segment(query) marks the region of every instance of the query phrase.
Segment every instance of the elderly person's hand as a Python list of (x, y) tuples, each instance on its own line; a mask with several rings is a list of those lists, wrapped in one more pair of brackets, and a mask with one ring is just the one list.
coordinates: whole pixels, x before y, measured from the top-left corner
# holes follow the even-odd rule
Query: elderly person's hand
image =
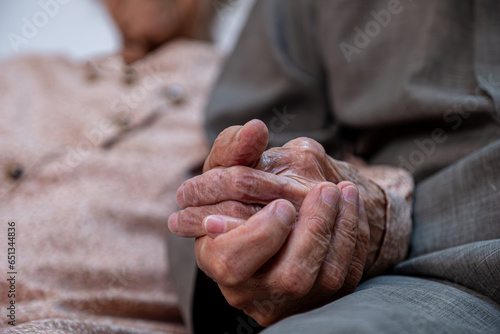
[[(383, 192), (349, 165), (329, 158), (319, 144), (309, 139), (299, 139), (289, 142), (284, 147), (264, 151), (267, 144), (267, 130), (264, 124), (254, 120), (243, 127), (233, 127), (226, 130), (219, 136), (205, 165), (205, 174), (185, 182), (178, 192), (178, 203), (186, 209), (171, 216), (169, 226), (174, 233), (187, 237), (197, 237), (195, 249), (200, 268), (216, 281), (230, 304), (242, 309), (265, 326), (286, 316), (322, 305), (352, 291), (362, 277), (370, 241), (372, 263), (379, 245), (383, 229), (368, 227), (363, 201), (370, 205), (368, 214), (375, 225), (384, 219), (385, 200)], [(283, 199), (290, 201), (299, 212), (295, 227), (291, 227), (295, 219), (293, 206)], [(342, 180), (352, 180), (357, 184), (361, 193), (360, 199), (356, 185)], [(248, 219), (253, 214), (267, 204), (264, 209)], [(235, 165), (252, 165), (247, 167)]]
[(200, 5), (198, 0), (105, 0), (111, 14), (121, 31), (123, 38), (123, 56), (126, 63), (130, 63), (143, 57), (152, 49), (165, 42), (177, 37), (184, 37), (189, 34), (196, 17)]

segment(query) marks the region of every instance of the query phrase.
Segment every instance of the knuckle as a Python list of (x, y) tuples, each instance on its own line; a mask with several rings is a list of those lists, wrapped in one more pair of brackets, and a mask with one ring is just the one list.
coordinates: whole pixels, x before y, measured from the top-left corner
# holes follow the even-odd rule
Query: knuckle
[(240, 127), (241, 126), (230, 126), (222, 131), (217, 137), (215, 140), (213, 145), (214, 149), (222, 149), (226, 147), (226, 144), (229, 138), (230, 140), (236, 132)]
[(350, 225), (357, 225), (359, 220), (359, 215), (357, 210), (351, 205), (347, 205), (343, 202), (340, 214), (340, 219), (341, 219), (346, 223)]
[(225, 294), (224, 296), (229, 305), (238, 309), (243, 310), (247, 304), (247, 300), (246, 297), (241, 294), (237, 293), (231, 293), (229, 294)]
[(217, 282), (223, 285), (228, 274), (228, 268), (227, 264), (224, 260), (224, 259), (217, 258), (209, 262), (208, 267), (207, 269), (211, 272), (213, 279)]
[(230, 287), (238, 285), (240, 281), (234, 274), (232, 262), (230, 257), (225, 255), (218, 255), (220, 256), (215, 256), (210, 259), (206, 267), (209, 272), (211, 273), (211, 277), (218, 283), (222, 285)]
[(347, 236), (348, 235), (352, 238), (357, 238), (359, 228), (358, 223), (359, 222), (358, 218), (355, 214), (349, 213), (345, 213), (340, 215), (340, 216), (337, 220), (337, 230)]
[(295, 151), (294, 154), (296, 161), (306, 168), (310, 168), (315, 166), (317, 161), (317, 157), (316, 154), (309, 149), (305, 148), (298, 149), (296, 153)]
[(289, 142), (294, 146), (294, 147), (306, 150), (312, 152), (312, 153), (322, 155), (320, 154), (325, 154), (325, 151), (322, 145), (313, 139), (306, 137), (299, 137)]
[(294, 160), (297, 164), (306, 168), (316, 166), (318, 161), (322, 161), (326, 154), (326, 153), (322, 145), (310, 138), (302, 137), (290, 141), (289, 143), (293, 148), (293, 152)]
[(223, 148), (224, 140), (224, 139), (227, 134), (229, 129), (225, 129), (218, 135), (214, 142), (212, 151), (213, 153), (216, 149), (220, 149), (222, 146)]
[(254, 213), (250, 207), (239, 202), (233, 201), (226, 201), (228, 202), (224, 202), (222, 209), (222, 213), (231, 216), (231, 217), (247, 219), (248, 218)]
[(229, 193), (231, 197), (236, 198), (240, 198), (244, 199), (248, 194), (253, 194), (256, 184), (253, 179), (249, 174), (247, 169), (242, 166), (236, 166), (228, 169), (229, 187)]
[(206, 185), (203, 181), (196, 179), (198, 178), (194, 178), (186, 182), (184, 186), (183, 197), (186, 202), (186, 206), (197, 206), (203, 203), (203, 201), (207, 196), (207, 192)]
[(341, 269), (338, 264), (334, 262), (325, 262), (326, 269), (325, 274), (320, 284), (328, 291), (333, 291), (331, 292), (338, 291), (343, 286), (345, 279), (344, 271), (342, 267)]
[(287, 306), (282, 304), (273, 299), (273, 297), (268, 298), (264, 298), (254, 298), (250, 301), (247, 304), (242, 310), (251, 317), (262, 326), (267, 327), (275, 323), (278, 319), (282, 317), (286, 311)]
[(341, 227), (337, 231), (337, 235), (338, 233), (339, 237), (345, 240), (350, 244), (356, 244), (358, 238), (358, 234), (356, 229), (351, 226), (347, 224), (341, 224), (341, 222), (339, 222)]
[(332, 277), (334, 276), (330, 277), (329, 277), (323, 281), (323, 286), (326, 290), (331, 292), (335, 292), (341, 289), (343, 285), (344, 281), (345, 280), (338, 277)]
[(221, 211), (225, 214), (233, 217), (240, 218), (241, 216), (241, 207), (239, 204), (239, 202), (233, 201), (227, 201), (229, 202), (224, 202), (222, 205)]
[(321, 245), (324, 246), (329, 244), (332, 232), (328, 223), (322, 216), (314, 215), (308, 219), (308, 229)]
[(186, 223), (190, 217), (190, 214), (187, 208), (185, 209), (180, 211), (177, 218), (178, 223), (177, 224), (177, 232), (181, 234), (185, 233), (187, 232)]

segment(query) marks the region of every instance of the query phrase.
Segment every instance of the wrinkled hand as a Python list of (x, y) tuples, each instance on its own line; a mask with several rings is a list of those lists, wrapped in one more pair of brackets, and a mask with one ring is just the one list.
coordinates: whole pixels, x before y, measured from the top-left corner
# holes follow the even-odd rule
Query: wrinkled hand
[[(186, 209), (171, 216), (168, 225), (174, 233), (187, 237), (197, 237), (195, 248), (199, 267), (216, 281), (230, 304), (244, 310), (261, 324), (266, 325), (286, 316), (322, 305), (352, 291), (362, 276), (370, 240), (370, 232), (362, 200), (355, 185), (341, 180), (351, 179), (356, 182), (360, 189), (377, 210), (369, 213), (377, 219), (383, 218), (383, 195), (378, 188), (363, 178), (350, 165), (330, 159), (319, 144), (309, 139), (297, 139), (280, 148), (264, 151), (267, 141), (267, 130), (264, 124), (254, 120), (243, 127), (228, 128), (219, 136), (205, 165), (205, 174), (185, 182), (178, 192), (178, 203)], [(324, 200), (323, 191), (329, 194), (330, 201)], [(295, 209), (300, 210), (295, 220)], [(290, 226), (296, 220), (295, 229)], [(330, 181), (339, 184), (326, 183), (322, 181)], [(259, 212), (262, 204), (267, 206)], [(247, 167), (235, 165), (252, 165)], [(369, 196), (380, 196), (373, 199)]]
[(173, 214), (168, 224), (173, 232), (183, 237), (199, 237), (206, 233), (200, 223), (209, 214), (223, 214), (239, 218), (247, 219), (265, 205), (273, 200), (283, 198), (291, 201), (298, 211), (306, 195), (315, 184), (325, 181), (335, 183), (350, 181), (356, 184), (366, 207), (370, 228), (370, 250), (367, 261), (366, 271), (374, 261), (385, 227), (385, 214), (386, 204), (384, 192), (374, 183), (359, 173), (356, 168), (347, 163), (333, 159), (327, 155), (322, 146), (314, 140), (306, 138), (299, 138), (289, 142), (281, 148), (275, 148), (265, 151), (267, 145), (268, 133), (265, 124), (255, 119), (242, 126), (233, 126), (223, 131), (216, 140), (203, 168), (204, 174), (184, 182), (177, 192), (177, 200), (180, 206), (187, 209)]
[(157, 46), (167, 41), (177, 37), (184, 36), (188, 33), (195, 18), (198, 8), (198, 0), (175, 0), (171, 1), (159, 0), (105, 0), (111, 14), (120, 29), (122, 33), (124, 45), (123, 50), (123, 56), (126, 63), (131, 63), (143, 57), (151, 50)]

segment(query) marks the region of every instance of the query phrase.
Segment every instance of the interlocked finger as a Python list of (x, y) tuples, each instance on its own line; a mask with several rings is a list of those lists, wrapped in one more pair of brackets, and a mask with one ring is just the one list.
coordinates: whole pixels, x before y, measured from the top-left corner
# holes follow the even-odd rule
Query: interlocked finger
[(177, 203), (183, 208), (216, 204), (221, 202), (230, 200), (237, 201), (247, 204), (260, 204), (265, 205), (276, 199), (284, 198), (293, 203), (296, 207), (300, 207), (303, 200), (311, 187), (307, 184), (297, 182), (289, 178), (242, 166), (236, 166), (227, 168), (217, 168), (210, 170), (183, 183), (177, 192)]
[(204, 237), (197, 239), (195, 243), (195, 252), (199, 267), (210, 277), (220, 284), (226, 286), (235, 286), (246, 281), (265, 263), (279, 251), (289, 234), (296, 219), (295, 209), (291, 203), (285, 200), (276, 200), (265, 207), (247, 220), (244, 224), (214, 238)]
[(181, 237), (195, 238), (203, 236), (207, 234), (204, 224), (204, 220), (207, 216), (214, 215), (227, 215), (236, 218), (247, 219), (257, 212), (262, 208), (261, 206), (245, 204), (234, 201), (225, 201), (217, 204), (197, 207), (189, 207), (183, 210), (177, 211), (170, 216), (168, 222), (168, 226), (171, 232)]

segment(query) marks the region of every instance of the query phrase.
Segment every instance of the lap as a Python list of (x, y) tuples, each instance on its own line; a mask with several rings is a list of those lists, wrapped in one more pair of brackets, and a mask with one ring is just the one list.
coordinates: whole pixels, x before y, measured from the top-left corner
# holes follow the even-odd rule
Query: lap
[(422, 276), (451, 281), (480, 293), (500, 304), (500, 284), (497, 279), (500, 275), (500, 205), (500, 141), (495, 141), (418, 184), (415, 193), (412, 237), (408, 259), (396, 266), (395, 273), (405, 275)]
[(415, 192), (412, 235), (409, 258), (413, 258), (430, 253), (471, 243), (495, 239), (500, 239), (500, 179), (500, 139), (469, 155), (416, 185)]
[(430, 333), (479, 334), (498, 333), (500, 329), (500, 310), (495, 306), (451, 286), (420, 278), (391, 275), (386, 275), (369, 280), (360, 285), (355, 292), (341, 299), (315, 310), (288, 318), (266, 329), (263, 333), (270, 334), (319, 333), (317, 334), (338, 333), (371, 333), (404, 333), (408, 334), (419, 333)]

